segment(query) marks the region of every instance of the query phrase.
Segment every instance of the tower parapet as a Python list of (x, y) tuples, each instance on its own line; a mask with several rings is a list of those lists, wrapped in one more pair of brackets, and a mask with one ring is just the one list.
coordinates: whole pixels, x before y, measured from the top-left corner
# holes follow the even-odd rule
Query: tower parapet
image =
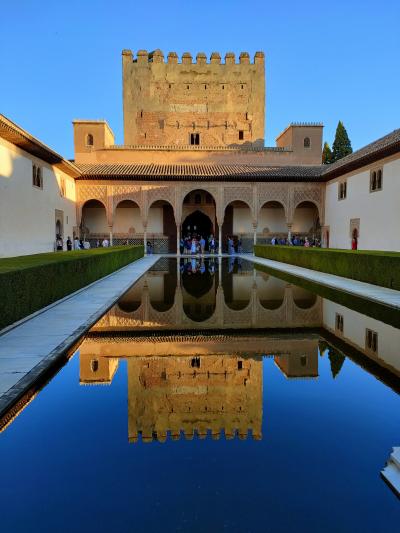
[(129, 49), (122, 50), (122, 55), (130, 57), (133, 63), (141, 63), (146, 62), (151, 63), (190, 64), (198, 65), (209, 64), (219, 64), (224, 65), (239, 64), (246, 65), (264, 64), (265, 56), (264, 52), (260, 51), (255, 52), (253, 63), (250, 59), (250, 54), (245, 51), (240, 53), (239, 61), (235, 61), (235, 54), (232, 52), (226, 52), (223, 63), (221, 60), (221, 56), (219, 52), (215, 51), (211, 53), (209, 60), (207, 60), (207, 55), (203, 52), (198, 52), (196, 55), (196, 61), (193, 61), (193, 55), (189, 52), (184, 52), (179, 60), (178, 54), (174, 51), (168, 52), (166, 61), (162, 51), (159, 49), (149, 52), (145, 50), (138, 50), (135, 58), (133, 51)]

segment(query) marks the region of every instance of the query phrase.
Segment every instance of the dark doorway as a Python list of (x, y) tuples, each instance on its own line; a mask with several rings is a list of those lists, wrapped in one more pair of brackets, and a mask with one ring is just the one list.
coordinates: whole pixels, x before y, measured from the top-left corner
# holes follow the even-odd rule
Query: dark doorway
[(214, 233), (213, 225), (209, 217), (200, 211), (196, 210), (191, 214), (186, 217), (183, 223), (182, 228), (182, 235), (185, 237), (189, 235), (194, 236), (192, 235), (203, 236), (207, 242), (207, 240), (210, 235)]

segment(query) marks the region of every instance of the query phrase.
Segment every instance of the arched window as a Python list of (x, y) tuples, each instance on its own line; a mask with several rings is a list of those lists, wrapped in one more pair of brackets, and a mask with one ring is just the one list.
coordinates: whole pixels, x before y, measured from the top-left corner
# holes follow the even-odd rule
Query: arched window
[(93, 135), (89, 133), (88, 135), (87, 133), (86, 142), (86, 146), (93, 146)]
[(305, 137), (304, 140), (304, 148), (310, 148), (311, 144), (310, 138), (309, 137)]

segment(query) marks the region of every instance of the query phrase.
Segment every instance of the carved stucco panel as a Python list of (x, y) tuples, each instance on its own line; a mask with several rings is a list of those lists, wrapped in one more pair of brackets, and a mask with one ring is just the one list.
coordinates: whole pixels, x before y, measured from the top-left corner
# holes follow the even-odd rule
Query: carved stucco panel
[(257, 187), (258, 193), (258, 213), (259, 213), (264, 204), (271, 201), (278, 202), (282, 204), (284, 208), (286, 218), (288, 218), (289, 212), (289, 188), (288, 184), (284, 183), (259, 183)]

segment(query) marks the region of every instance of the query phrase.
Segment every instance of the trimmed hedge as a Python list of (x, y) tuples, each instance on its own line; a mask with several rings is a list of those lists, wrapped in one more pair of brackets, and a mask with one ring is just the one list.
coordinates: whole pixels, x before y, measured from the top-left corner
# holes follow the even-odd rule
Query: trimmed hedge
[(400, 290), (400, 252), (346, 250), (272, 245), (255, 245), (254, 250), (255, 255), (261, 257), (319, 271), (394, 289)]
[(119, 246), (121, 247), (100, 248), (88, 250), (38, 254), (34, 255), (0, 259), (0, 329), (19, 320), (24, 317), (121, 268), (143, 256), (144, 252), (143, 246)]
[(303, 288), (324, 298), (377, 320), (393, 326), (400, 329), (400, 314), (397, 309), (388, 306), (383, 304), (362, 298), (346, 292), (337, 290), (318, 283), (283, 272), (281, 270), (254, 263), (254, 268), (265, 273), (288, 282), (292, 284)]

